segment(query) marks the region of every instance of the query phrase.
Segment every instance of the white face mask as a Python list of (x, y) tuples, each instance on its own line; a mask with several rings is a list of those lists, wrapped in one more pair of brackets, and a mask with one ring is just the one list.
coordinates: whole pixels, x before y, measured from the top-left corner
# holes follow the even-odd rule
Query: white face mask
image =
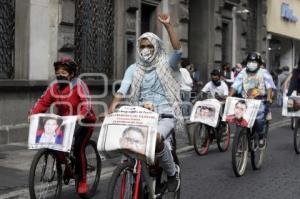
[(150, 48), (143, 48), (140, 52), (141, 57), (145, 60), (143, 61), (149, 61), (151, 59), (152, 55)]
[(254, 71), (258, 68), (258, 64), (255, 62), (248, 62), (247, 65), (248, 70), (250, 71)]

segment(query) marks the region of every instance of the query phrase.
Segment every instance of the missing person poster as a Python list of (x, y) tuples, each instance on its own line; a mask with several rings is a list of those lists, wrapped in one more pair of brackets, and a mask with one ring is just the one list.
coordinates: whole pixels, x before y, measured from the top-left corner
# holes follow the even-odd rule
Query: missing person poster
[(223, 116), (222, 120), (227, 122), (231, 124), (234, 124), (245, 127), (250, 128), (253, 126), (260, 106), (261, 101), (259, 100), (251, 99), (247, 99), (232, 97), (227, 97)]
[(282, 114), (283, 116), (294, 117), (300, 117), (300, 96), (288, 96), (290, 97), (284, 96), (283, 99)]
[(221, 104), (218, 100), (214, 99), (206, 99), (208, 100), (201, 101), (197, 101), (193, 107), (190, 119), (193, 122), (198, 122), (209, 125), (209, 126), (216, 127), (218, 122), (220, 109), (221, 109)]
[(151, 164), (155, 163), (154, 162), (155, 148), (157, 128), (158, 124), (158, 119), (159, 115), (156, 113), (144, 108), (136, 106), (122, 106), (118, 111), (111, 114), (107, 116), (104, 120), (101, 128), (97, 147), (100, 152), (104, 155), (110, 158), (118, 155), (122, 152), (146, 161)]
[(53, 114), (35, 114), (30, 117), (30, 122), (28, 142), (28, 149), (37, 149), (46, 148), (66, 152), (70, 152), (72, 144), (77, 118), (77, 116), (60, 116)]

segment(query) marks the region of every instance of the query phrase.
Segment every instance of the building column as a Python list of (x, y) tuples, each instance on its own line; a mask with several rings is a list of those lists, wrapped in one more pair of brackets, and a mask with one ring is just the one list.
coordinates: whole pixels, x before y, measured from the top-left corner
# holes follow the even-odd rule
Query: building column
[(213, 68), (215, 56), (220, 55), (220, 51), (215, 55), (215, 48), (214, 44), (215, 36), (215, 24), (216, 22), (214, 14), (214, 1), (208, 0), (204, 0), (200, 1), (190, 1), (189, 10), (189, 23), (189, 56), (191, 61), (200, 72), (201, 76), (201, 80), (205, 82), (208, 80), (209, 74), (212, 68)]
[(56, 16), (51, 13), (58, 10), (58, 0), (30, 0), (29, 17), (29, 76), (29, 80), (46, 80), (53, 74), (49, 74), (50, 57), (52, 57), (51, 53), (51, 48), (56, 48), (57, 50), (57, 45), (52, 45), (53, 42), (57, 42), (57, 37), (54, 35), (57, 34), (57, 28), (54, 24), (59, 20), (51, 20), (54, 18), (58, 18), (58, 13)]
[(30, 20), (29, 16), (30, 8), (30, 0), (16, 0), (15, 3), (15, 79), (28, 79), (29, 61), (29, 30)]

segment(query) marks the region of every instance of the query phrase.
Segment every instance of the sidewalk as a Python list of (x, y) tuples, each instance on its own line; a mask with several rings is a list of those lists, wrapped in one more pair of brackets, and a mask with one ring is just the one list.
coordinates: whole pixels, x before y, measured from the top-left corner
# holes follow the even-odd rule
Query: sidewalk
[[(1, 178), (0, 183), (0, 198), (2, 198), (9, 193), (18, 190), (23, 190), (28, 189), (28, 176), (31, 162), (36, 151), (27, 149), (27, 143), (13, 143), (15, 144), (4, 145), (0, 146), (0, 174)], [(277, 108), (272, 108), (272, 113), (273, 119), (270, 125), (274, 128), (281, 125), (289, 125), (289, 119), (281, 117), (281, 109)], [(188, 139), (186, 135), (177, 135), (177, 151), (179, 154), (188, 151), (193, 150), (193, 147), (188, 144)], [(102, 160), (102, 170), (101, 175), (109, 175), (113, 169), (119, 162), (119, 158), (108, 160)], [(97, 140), (97, 137), (92, 139)], [(19, 198), (17, 197), (10, 197), (13, 198)], [(9, 198), (8, 196), (4, 198)]]

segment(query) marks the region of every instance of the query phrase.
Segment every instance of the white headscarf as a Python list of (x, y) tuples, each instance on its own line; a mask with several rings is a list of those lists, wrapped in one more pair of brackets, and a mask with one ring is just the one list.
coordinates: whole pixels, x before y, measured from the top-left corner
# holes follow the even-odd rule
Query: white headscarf
[[(183, 132), (184, 127), (183, 122), (183, 118), (180, 106), (182, 102), (180, 96), (180, 81), (177, 81), (176, 74), (170, 66), (166, 52), (163, 43), (159, 37), (152, 33), (148, 32), (141, 35), (138, 40), (137, 45), (137, 69), (135, 72), (131, 86), (131, 92), (129, 98), (129, 102), (133, 104), (138, 105), (140, 93), (140, 89), (145, 72), (152, 70), (156, 70), (157, 75), (164, 90), (168, 101), (171, 106), (172, 104), (174, 109), (176, 120), (177, 118), (176, 132)], [(154, 53), (149, 61), (145, 61), (141, 55), (140, 50), (140, 43), (142, 39), (147, 39), (151, 42), (154, 47)]]

